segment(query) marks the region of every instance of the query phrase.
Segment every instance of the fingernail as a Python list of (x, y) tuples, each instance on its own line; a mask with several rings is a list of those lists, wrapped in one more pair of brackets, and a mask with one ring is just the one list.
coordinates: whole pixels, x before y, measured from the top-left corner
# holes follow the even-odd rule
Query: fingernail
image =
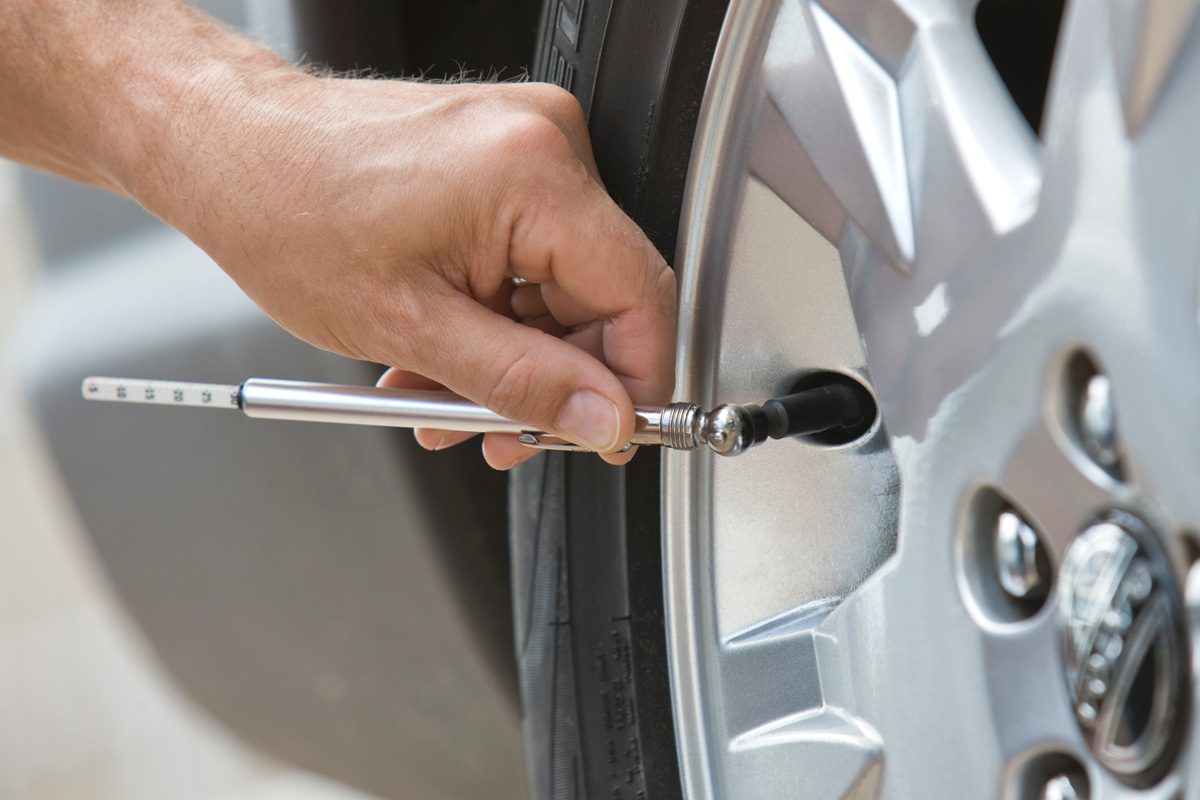
[(495, 469), (502, 471), (508, 471), (523, 463), (533, 457), (537, 455), (536, 451), (535, 453), (529, 455), (523, 454), (515, 454), (508, 463), (502, 466), (496, 466)]
[(421, 435), (424, 429), (414, 429), (413, 434), (419, 446), (426, 450), (431, 452), (439, 450), (445, 446), (445, 441), (448, 436), (444, 433), (440, 434), (434, 442), (428, 443), (422, 440)]
[(573, 395), (564, 406), (557, 420), (559, 430), (571, 440), (594, 450), (607, 451), (617, 448), (620, 431), (620, 416), (616, 405), (605, 397), (591, 390), (581, 390)]

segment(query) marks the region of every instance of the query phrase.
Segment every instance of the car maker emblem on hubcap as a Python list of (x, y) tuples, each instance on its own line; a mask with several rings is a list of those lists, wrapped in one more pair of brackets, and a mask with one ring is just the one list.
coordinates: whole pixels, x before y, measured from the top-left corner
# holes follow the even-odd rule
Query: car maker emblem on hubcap
[(1166, 555), (1155, 536), (1141, 519), (1124, 511), (1112, 511), (1092, 523), (1073, 540), (1066, 553), (1059, 576), (1059, 609), (1064, 618), (1066, 682), (1075, 716), (1096, 758), (1125, 781), (1143, 786), (1159, 779), (1177, 751), (1187, 706), (1189, 651), (1180, 595)]

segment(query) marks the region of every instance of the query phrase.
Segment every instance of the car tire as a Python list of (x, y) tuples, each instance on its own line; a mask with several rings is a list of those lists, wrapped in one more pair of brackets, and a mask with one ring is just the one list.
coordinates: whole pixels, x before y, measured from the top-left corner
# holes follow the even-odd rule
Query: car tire
[[(626, 468), (614, 468), (589, 455), (547, 454), (515, 470), (511, 484), (511, 536), (516, 645), (530, 788), (536, 800), (583, 800), (587, 798), (670, 800), (681, 796), (665, 649), (660, 533), (659, 454), (645, 447)], [(694, 130), (710, 63), (727, 0), (666, 0), (657, 3), (552, 1), (544, 5), (534, 78), (560, 84), (578, 98), (585, 111), (600, 173), (614, 199), (639, 223), (669, 263), (673, 255)]]

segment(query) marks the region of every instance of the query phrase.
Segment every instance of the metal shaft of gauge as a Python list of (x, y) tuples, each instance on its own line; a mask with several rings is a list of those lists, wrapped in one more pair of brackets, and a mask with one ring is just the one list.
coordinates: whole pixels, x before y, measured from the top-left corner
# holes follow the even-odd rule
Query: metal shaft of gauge
[[(88, 376), (82, 383), (83, 398), (90, 400), (157, 405), (238, 410), (253, 418), (411, 428), (426, 428), (481, 433), (497, 432), (517, 435), (520, 442), (535, 448), (586, 451), (570, 442), (505, 417), (450, 392), (337, 385), (251, 377), (239, 385), (210, 384)], [(819, 433), (830, 429), (858, 427), (874, 407), (865, 390), (856, 390), (842, 383), (811, 387), (759, 404), (724, 404), (707, 411), (695, 403), (677, 402), (662, 406), (637, 406), (635, 432), (626, 447), (651, 445), (689, 451), (704, 446), (721, 455), (736, 455), (763, 441)]]

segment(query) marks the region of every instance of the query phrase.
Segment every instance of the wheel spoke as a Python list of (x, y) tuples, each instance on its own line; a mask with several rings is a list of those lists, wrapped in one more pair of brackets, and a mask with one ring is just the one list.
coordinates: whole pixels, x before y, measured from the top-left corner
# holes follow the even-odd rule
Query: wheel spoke
[(1127, 130), (1135, 135), (1144, 124), (1175, 62), (1200, 2), (1196, 0), (1173, 0), (1169, 2), (1155, 2), (1151, 0), (1111, 0), (1108, 4), (1111, 17), (1112, 45)]
[[(884, 69), (819, 7), (797, 0), (783, 2), (765, 60), (765, 83), (769, 95), (849, 214), (871, 233), (875, 241), (895, 260), (904, 263), (913, 258), (912, 219), (895, 83)], [(854, 165), (849, 169), (822, 169), (827, 164)]]

